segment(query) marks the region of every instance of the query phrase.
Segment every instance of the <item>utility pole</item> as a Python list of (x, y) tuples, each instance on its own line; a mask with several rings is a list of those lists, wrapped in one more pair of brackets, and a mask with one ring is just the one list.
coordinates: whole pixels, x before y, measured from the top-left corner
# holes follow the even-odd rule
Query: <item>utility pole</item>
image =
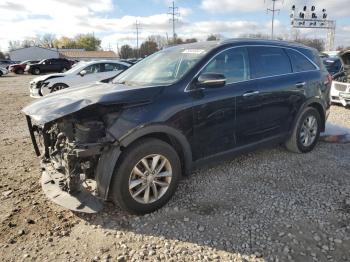
[(141, 28), (140, 27), (140, 23), (136, 20), (135, 26), (136, 30), (136, 34), (137, 50), (137, 56), (139, 56), (139, 32)]
[(272, 9), (268, 8), (267, 11), (268, 12), (272, 12), (272, 16), (271, 31), (271, 38), (274, 39), (274, 27), (275, 13), (280, 11), (280, 9), (276, 9), (276, 7), (275, 9), (276, 3), (278, 0), (272, 0), (273, 4), (273, 5)]
[(173, 0), (172, 2), (172, 6), (169, 7), (170, 10), (168, 14), (171, 15), (170, 22), (172, 23), (173, 33), (173, 40), (175, 43), (176, 35), (175, 28), (175, 24), (178, 20), (177, 16), (178, 18), (180, 15), (178, 11), (178, 7), (175, 6), (175, 2)]

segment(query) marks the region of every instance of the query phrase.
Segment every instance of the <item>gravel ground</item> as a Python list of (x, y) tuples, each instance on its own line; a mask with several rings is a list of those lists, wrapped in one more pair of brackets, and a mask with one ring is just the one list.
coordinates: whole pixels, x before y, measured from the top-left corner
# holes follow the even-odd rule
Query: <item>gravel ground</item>
[[(19, 110), (32, 100), (28, 95), (28, 83), (33, 76), (21, 76), (10, 75), (0, 78), (0, 131), (0, 256), (3, 261), (51, 261), (55, 260), (68, 261), (221, 261), (350, 261), (350, 153), (350, 144), (340, 144), (320, 143), (312, 153), (301, 155), (293, 154), (280, 147), (271, 148), (244, 155), (211, 167), (198, 170), (181, 182), (173, 199), (161, 210), (146, 216), (130, 216), (108, 203), (102, 213), (92, 215), (73, 213), (57, 206), (46, 199), (41, 191), (39, 162), (34, 154), (27, 130), (25, 120)], [(350, 128), (350, 109), (333, 105), (329, 121)]]

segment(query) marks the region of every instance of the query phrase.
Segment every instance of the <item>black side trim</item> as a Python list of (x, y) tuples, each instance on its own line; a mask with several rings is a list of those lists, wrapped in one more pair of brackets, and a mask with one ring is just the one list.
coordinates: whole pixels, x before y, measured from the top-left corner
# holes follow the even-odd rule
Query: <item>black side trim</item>
[(267, 138), (257, 142), (239, 147), (227, 150), (228, 151), (221, 152), (198, 160), (194, 162), (194, 169), (201, 167), (228, 160), (233, 158), (238, 155), (253, 151), (259, 148), (265, 148), (270, 146), (272, 147), (286, 140), (287, 136), (286, 134), (280, 134), (282, 135), (277, 135), (270, 138)]
[(40, 151), (37, 144), (34, 134), (33, 126), (32, 125), (31, 119), (30, 117), (26, 115), (26, 118), (29, 130), (30, 135), (34, 149), (37, 156), (40, 156)]
[(184, 156), (184, 174), (190, 174), (192, 167), (192, 152), (191, 147), (185, 135), (178, 130), (172, 127), (164, 125), (152, 125), (144, 127), (137, 129), (133, 132), (119, 139), (121, 146), (127, 147), (131, 143), (139, 138), (147, 135), (151, 135), (153, 133), (163, 133), (175, 138), (180, 145)]

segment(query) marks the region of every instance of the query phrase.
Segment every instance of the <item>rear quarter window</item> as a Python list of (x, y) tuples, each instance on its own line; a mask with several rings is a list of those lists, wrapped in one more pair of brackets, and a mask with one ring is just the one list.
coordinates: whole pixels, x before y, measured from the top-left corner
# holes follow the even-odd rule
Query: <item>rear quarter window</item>
[(287, 55), (283, 49), (278, 47), (262, 47), (249, 47), (250, 62), (252, 69), (252, 77), (255, 78), (267, 77), (281, 75), (285, 74), (292, 73), (292, 69), (290, 61)]
[(294, 50), (290, 49), (286, 49), (286, 51), (290, 58), (292, 64), (293, 72), (301, 72), (315, 70), (317, 69), (314, 64), (309, 61), (305, 56)]

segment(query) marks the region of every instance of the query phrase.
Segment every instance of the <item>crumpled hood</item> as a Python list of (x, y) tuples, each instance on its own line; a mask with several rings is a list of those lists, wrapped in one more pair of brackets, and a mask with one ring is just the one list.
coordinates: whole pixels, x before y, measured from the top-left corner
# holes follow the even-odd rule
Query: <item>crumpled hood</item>
[(50, 78), (61, 77), (67, 75), (64, 73), (56, 73), (52, 74), (44, 75), (34, 78), (31, 82), (32, 83), (36, 83), (40, 81), (44, 81)]
[(135, 104), (149, 101), (164, 88), (160, 86), (154, 87), (143, 87), (145, 88), (129, 87), (124, 85), (100, 83), (84, 85), (75, 88), (62, 90), (51, 94), (36, 101), (22, 109), (22, 112), (26, 115), (30, 116), (34, 121), (40, 124), (44, 124), (73, 113), (92, 105), (97, 104), (109, 105), (116, 104)]

